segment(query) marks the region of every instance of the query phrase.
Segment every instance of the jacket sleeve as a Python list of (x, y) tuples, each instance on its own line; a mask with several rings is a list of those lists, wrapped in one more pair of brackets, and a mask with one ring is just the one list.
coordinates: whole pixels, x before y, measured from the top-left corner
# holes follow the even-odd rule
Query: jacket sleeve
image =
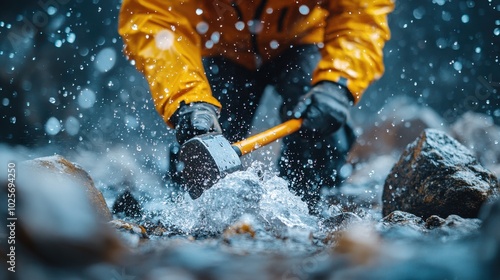
[(358, 102), (366, 88), (375, 80), (381, 77), (384, 71), (383, 56), (383, 48), (385, 43), (390, 37), (390, 31), (388, 27), (387, 16), (394, 8), (394, 3), (390, 0), (327, 0), (329, 13), (326, 22), (324, 40), (324, 46), (321, 50), (322, 58), (313, 75), (313, 84), (325, 80), (337, 82), (346, 85), (353, 95), (354, 101)]
[(201, 56), (201, 42), (195, 28), (189, 20), (196, 16), (195, 12), (196, 8), (194, 1), (187, 0), (182, 2), (178, 0), (123, 0), (120, 12), (119, 23), (119, 32), (125, 42), (125, 53), (134, 61), (136, 66), (145, 76), (149, 84), (153, 99), (157, 110), (168, 125), (172, 126), (169, 120), (182, 101), (186, 103), (197, 102), (207, 102), (221, 108), (220, 103), (212, 96), (210, 87), (204, 72)]

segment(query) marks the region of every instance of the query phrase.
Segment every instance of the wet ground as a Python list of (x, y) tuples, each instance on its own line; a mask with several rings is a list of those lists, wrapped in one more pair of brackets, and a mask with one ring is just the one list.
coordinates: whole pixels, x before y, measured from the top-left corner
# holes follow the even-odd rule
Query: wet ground
[[(77, 267), (59, 266), (53, 267), (31, 255), (18, 274), (19, 279), (28, 279), (35, 273), (38, 279), (349, 279), (492, 279), (496, 272), (493, 263), (498, 260), (498, 213), (487, 229), (479, 219), (463, 219), (457, 216), (443, 217), (439, 221), (421, 219), (403, 212), (382, 219), (380, 201), (384, 180), (397, 157), (380, 156), (354, 167), (352, 175), (342, 188), (331, 189), (323, 194), (326, 202), (319, 216), (309, 216), (306, 204), (287, 190), (287, 182), (278, 177), (269, 163), (254, 161), (246, 170), (229, 175), (193, 202), (187, 194), (165, 186), (164, 175), (167, 166), (160, 161), (156, 162), (150, 158), (142, 161), (127, 148), (116, 146), (99, 153), (86, 151), (71, 152), (67, 158), (83, 167), (93, 178), (97, 188), (101, 190), (110, 209), (123, 190), (129, 190), (141, 207), (138, 216), (128, 217), (121, 213), (115, 214), (113, 218), (134, 224), (130, 227), (118, 226), (119, 240), (126, 248), (115, 263), (100, 262)], [(47, 149), (38, 150), (10, 149), (5, 155), (29, 158), (48, 153)], [(165, 151), (156, 146), (149, 151)], [(156, 153), (155, 158), (166, 156)]]

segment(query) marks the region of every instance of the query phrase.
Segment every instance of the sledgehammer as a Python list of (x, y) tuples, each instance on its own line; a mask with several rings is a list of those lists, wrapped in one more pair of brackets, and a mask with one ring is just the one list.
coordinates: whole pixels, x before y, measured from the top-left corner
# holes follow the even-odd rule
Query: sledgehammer
[(268, 144), (293, 133), (299, 130), (302, 124), (302, 119), (292, 119), (274, 127), (231, 145), (227, 139), (221, 134), (206, 134), (195, 137), (187, 141), (181, 146), (179, 154), (179, 165), (178, 169), (182, 185), (189, 193), (192, 199), (197, 199), (203, 192), (211, 187), (221, 178), (232, 172), (242, 169), (240, 157)]

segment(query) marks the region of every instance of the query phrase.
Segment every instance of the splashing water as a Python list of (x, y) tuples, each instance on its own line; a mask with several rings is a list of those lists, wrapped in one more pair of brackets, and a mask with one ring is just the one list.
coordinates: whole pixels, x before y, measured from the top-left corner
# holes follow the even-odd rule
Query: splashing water
[[(241, 171), (230, 174), (222, 179), (211, 188), (205, 191), (199, 199), (193, 200), (186, 194), (181, 201), (164, 203), (156, 207), (161, 207), (157, 219), (182, 231), (189, 234), (201, 234), (213, 235), (222, 233), (225, 229), (239, 221), (244, 217), (251, 216), (256, 223), (267, 231), (280, 235), (287, 235), (291, 232), (313, 232), (317, 227), (317, 218), (309, 215), (306, 203), (289, 191), (287, 182), (269, 171), (263, 171), (263, 163), (254, 163), (245, 171)], [(156, 206), (149, 205), (149, 209), (155, 212), (151, 207)]]

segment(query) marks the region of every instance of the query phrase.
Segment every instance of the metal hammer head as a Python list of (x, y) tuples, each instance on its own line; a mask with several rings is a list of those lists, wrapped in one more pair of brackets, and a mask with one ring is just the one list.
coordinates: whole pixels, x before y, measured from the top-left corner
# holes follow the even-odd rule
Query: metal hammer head
[(180, 173), (182, 183), (189, 193), (192, 199), (196, 199), (202, 194), (204, 190), (208, 189), (214, 185), (219, 179), (230, 173), (242, 169), (240, 158), (227, 139), (220, 134), (205, 134), (193, 138), (184, 143), (181, 147), (179, 154), (179, 165), (178, 170)]

